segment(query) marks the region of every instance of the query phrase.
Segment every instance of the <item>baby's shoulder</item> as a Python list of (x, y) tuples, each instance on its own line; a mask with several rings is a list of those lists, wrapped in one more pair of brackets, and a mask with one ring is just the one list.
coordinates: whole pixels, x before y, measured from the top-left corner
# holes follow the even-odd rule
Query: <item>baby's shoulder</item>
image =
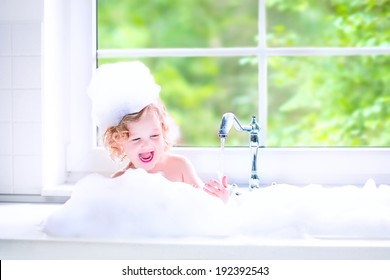
[(186, 167), (191, 165), (190, 161), (184, 156), (176, 154), (169, 154), (168, 157), (168, 164), (178, 167)]

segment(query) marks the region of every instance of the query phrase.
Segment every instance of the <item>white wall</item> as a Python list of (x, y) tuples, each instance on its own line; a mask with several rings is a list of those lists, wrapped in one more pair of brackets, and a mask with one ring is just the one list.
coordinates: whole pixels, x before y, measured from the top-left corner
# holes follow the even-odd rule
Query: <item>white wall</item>
[(34, 194), (40, 194), (42, 185), (42, 132), (41, 101), (42, 97), (41, 68), (41, 53), (42, 45), (41, 41), (43, 14), (43, 0), (0, 0), (0, 193), (13, 194), (25, 193)]

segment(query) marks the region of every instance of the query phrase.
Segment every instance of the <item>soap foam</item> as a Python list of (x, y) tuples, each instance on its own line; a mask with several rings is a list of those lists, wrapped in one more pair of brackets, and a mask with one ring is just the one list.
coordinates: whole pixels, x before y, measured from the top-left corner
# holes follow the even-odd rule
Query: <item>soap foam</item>
[(159, 174), (150, 174), (141, 169), (127, 171), (121, 176), (113, 179), (97, 174), (91, 174), (77, 183), (70, 199), (59, 209), (51, 214), (45, 222), (44, 230), (48, 235), (67, 237), (94, 237), (109, 238), (118, 237), (123, 238), (136, 236), (149, 237), (206, 236), (244, 236), (280, 238), (327, 237), (360, 238), (390, 238), (390, 186), (384, 185), (378, 186), (370, 179), (364, 187), (344, 186), (328, 188), (317, 185), (299, 187), (286, 184), (278, 184), (244, 193), (240, 196), (232, 196), (230, 201), (226, 204), (202, 191), (184, 183), (172, 183)]
[(60, 209), (49, 216), (45, 223), (44, 231), (50, 235), (61, 236), (108, 237), (151, 236), (184, 236), (195, 235), (199, 236), (226, 235), (229, 231), (229, 222), (226, 222), (227, 218), (224, 203), (202, 191), (184, 183), (172, 183), (159, 174), (149, 174), (141, 169), (127, 171), (121, 176), (113, 179), (104, 177), (98, 174), (91, 174), (77, 183), (71, 197)]

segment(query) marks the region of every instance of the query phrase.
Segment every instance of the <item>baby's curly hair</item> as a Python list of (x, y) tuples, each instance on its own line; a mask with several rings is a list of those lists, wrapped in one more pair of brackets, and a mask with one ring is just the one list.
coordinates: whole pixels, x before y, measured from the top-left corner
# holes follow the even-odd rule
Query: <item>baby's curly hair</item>
[(126, 123), (138, 121), (145, 113), (150, 112), (155, 112), (161, 122), (162, 128), (162, 134), (166, 145), (165, 148), (167, 150), (173, 145), (174, 140), (170, 133), (170, 128), (171, 121), (166, 109), (162, 102), (159, 99), (158, 102), (150, 104), (137, 113), (129, 114), (125, 115), (119, 123), (118, 125), (109, 127), (105, 132), (103, 136), (103, 142), (105, 147), (108, 151), (110, 156), (113, 160), (117, 160), (122, 161), (126, 158), (126, 154), (125, 154), (121, 145), (124, 142), (128, 140), (129, 136), (129, 132), (126, 126)]

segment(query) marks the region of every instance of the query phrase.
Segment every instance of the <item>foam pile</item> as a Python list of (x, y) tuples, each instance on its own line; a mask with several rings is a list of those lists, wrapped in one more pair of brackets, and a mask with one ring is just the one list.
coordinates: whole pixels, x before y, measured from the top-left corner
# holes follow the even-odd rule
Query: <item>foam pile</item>
[(92, 174), (78, 182), (69, 200), (59, 209), (51, 214), (45, 222), (44, 230), (48, 235), (67, 237), (95, 237), (108, 238), (119, 237), (124, 238), (137, 236), (150, 237), (207, 236), (247, 236), (271, 238), (303, 238), (308, 237), (363, 238), (390, 238), (390, 186), (386, 185), (376, 186), (375, 181), (369, 180), (364, 187), (346, 186), (327, 188), (317, 185), (310, 185), (303, 187), (281, 184), (263, 188), (233, 198), (227, 205), (202, 191), (184, 183), (172, 183), (159, 174), (149, 174), (141, 169), (127, 171), (124, 175), (113, 179), (96, 174)]

